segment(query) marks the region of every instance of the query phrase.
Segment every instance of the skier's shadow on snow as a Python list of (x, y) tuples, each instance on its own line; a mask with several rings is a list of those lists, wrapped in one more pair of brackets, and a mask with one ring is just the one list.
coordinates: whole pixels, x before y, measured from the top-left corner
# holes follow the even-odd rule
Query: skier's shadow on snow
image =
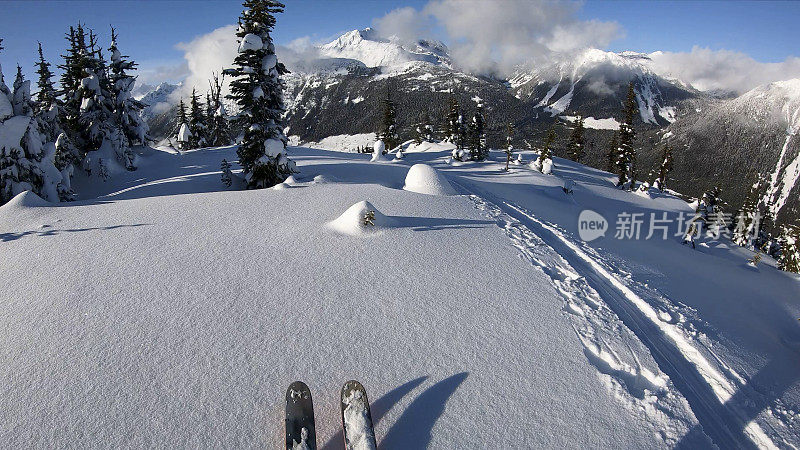
[[(750, 443), (750, 438), (746, 435), (744, 427), (752, 421), (761, 413), (768, 408), (788, 390), (800, 380), (797, 374), (800, 370), (800, 364), (796, 358), (774, 358), (749, 379), (745, 385), (739, 387), (732, 397), (727, 402), (713, 405), (714, 408), (734, 409), (737, 413), (739, 424), (728, 424), (732, 433), (737, 434), (733, 437), (740, 442)], [(701, 425), (695, 425), (677, 444), (674, 448), (681, 449), (691, 449), (704, 446), (705, 440), (704, 430)], [(752, 448), (757, 447), (753, 443)]]
[[(427, 448), (432, 436), (432, 430), (435, 423), (442, 414), (447, 401), (469, 374), (466, 371), (445, 379), (428, 388), (415, 399), (402, 414), (384, 437), (376, 436), (380, 442), (379, 447), (384, 449), (397, 448)], [(409, 393), (425, 381), (428, 377), (424, 376), (408, 382), (394, 389), (371, 404), (371, 411), (374, 424), (377, 425), (390, 409)], [(323, 446), (321, 450), (337, 450), (343, 448), (343, 439), (342, 432), (340, 431)]]

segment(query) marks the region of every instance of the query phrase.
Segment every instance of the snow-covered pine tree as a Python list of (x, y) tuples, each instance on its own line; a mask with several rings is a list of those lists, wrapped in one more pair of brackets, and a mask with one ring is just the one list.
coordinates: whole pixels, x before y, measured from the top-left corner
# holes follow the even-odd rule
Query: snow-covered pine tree
[(556, 139), (556, 135), (554, 125), (549, 128), (545, 139), (543, 148), (538, 159), (533, 164), (535, 165), (535, 169), (545, 174), (551, 174), (553, 164), (552, 157), (552, 147)]
[(136, 63), (125, 58), (129, 57), (121, 54), (118, 47), (116, 30), (111, 26), (111, 45), (109, 49), (111, 56), (111, 63), (109, 67), (109, 73), (110, 89), (114, 105), (114, 118), (117, 124), (122, 130), (129, 143), (137, 145), (145, 145), (149, 128), (141, 116), (141, 112), (146, 105), (134, 98), (131, 93), (135, 83), (136, 78), (127, 72), (136, 70)]
[(616, 173), (616, 167), (618, 156), (618, 132), (614, 131), (610, 140), (606, 154), (606, 166), (605, 170), (610, 173)]
[(50, 64), (44, 58), (41, 43), (38, 43), (38, 49), (39, 59), (36, 72), (39, 77), (37, 83), (38, 90), (34, 104), (34, 115), (38, 123), (39, 130), (44, 143), (43, 151), (47, 155), (53, 154), (52, 161), (61, 174), (61, 180), (57, 187), (60, 200), (67, 201), (74, 199), (74, 194), (71, 188), (71, 179), (75, 167), (80, 161), (77, 150), (65, 134), (60, 122), (61, 112), (61, 104), (52, 80), (53, 74), (50, 68)]
[(509, 172), (509, 167), (511, 159), (513, 155), (513, 139), (514, 127), (513, 123), (509, 122), (506, 126), (506, 144), (505, 153), (507, 157), (506, 166), (505, 170)]
[(383, 141), (386, 147), (387, 151), (391, 151), (400, 143), (398, 133), (396, 121), (396, 110), (395, 105), (391, 97), (392, 87), (390, 82), (387, 86), (386, 95), (382, 103), (383, 108), (381, 121), (378, 135), (379, 139)]
[(479, 97), (476, 101), (476, 111), (471, 120), (468, 127), (468, 134), (470, 154), (470, 159), (474, 161), (484, 161), (488, 156), (489, 151), (487, 146), (485, 124), (485, 117), (482, 100)]
[(0, 204), (4, 204), (12, 198), (25, 190), (30, 190), (46, 200), (56, 202), (60, 200), (58, 185), (61, 181), (61, 174), (54, 165), (55, 147), (51, 144), (48, 148), (44, 147), (43, 139), (39, 131), (38, 120), (34, 118), (34, 106), (30, 93), (30, 81), (25, 80), (19, 66), (13, 86), (13, 92), (7, 88), (0, 66)]
[(721, 190), (718, 186), (713, 188), (705, 192), (700, 199), (696, 211), (702, 220), (706, 227), (708, 236), (715, 239), (719, 237), (720, 231), (728, 225), (724, 222), (723, 207), (726, 203), (721, 199)]
[(206, 136), (207, 132), (206, 125), (206, 119), (204, 109), (195, 88), (192, 89), (188, 120), (188, 126), (190, 134), (187, 144), (189, 149), (196, 149), (206, 146)]
[(414, 134), (413, 141), (418, 145), (422, 143), (425, 139), (425, 122), (422, 114), (420, 114), (417, 121), (414, 126)]
[(431, 119), (427, 112), (423, 116), (424, 121), (423, 134), (423, 140), (427, 142), (435, 142), (435, 132), (434, 127), (431, 121)]
[(673, 170), (673, 156), (671, 148), (667, 143), (663, 147), (662, 163), (659, 166), (657, 176), (652, 186), (661, 191), (664, 191), (667, 187), (668, 174)]
[[(69, 44), (66, 54), (62, 55), (64, 63), (58, 67), (63, 71), (60, 80), (61, 89), (59, 93), (63, 98), (60, 110), (60, 121), (69, 141), (75, 145), (75, 149), (83, 144), (80, 123), (81, 104), (82, 100), (79, 90), (87, 65), (87, 51), (85, 43), (85, 34), (80, 22), (77, 27), (70, 27), (69, 32), (66, 37)], [(83, 158), (83, 151), (72, 155), (75, 165)], [(65, 154), (60, 157), (65, 161), (70, 159), (71, 155)]]
[(210, 122), (209, 137), (209, 145), (214, 146), (225, 146), (230, 145), (232, 141), (228, 116), (224, 106), (221, 101), (221, 91), (224, 80), (224, 73), (221, 80), (217, 74), (212, 74), (213, 83), (209, 80), (211, 97), (211, 103), (213, 111)]
[(237, 35), (240, 43), (237, 56), (234, 61), (235, 69), (226, 72), (236, 76), (231, 83), (232, 94), (228, 97), (237, 102), (241, 111), (237, 120), (238, 127), (244, 130), (244, 136), (237, 152), (248, 189), (270, 187), (284, 181), (294, 170), (294, 163), (286, 157), (287, 139), (283, 131), (283, 114), (285, 110), (283, 99), (283, 84), (279, 76), (288, 72), (282, 63), (278, 62), (270, 33), (276, 22), (273, 14), (283, 12), (284, 4), (273, 0), (245, 0)]
[(573, 122), (572, 131), (567, 146), (567, 156), (570, 160), (578, 162), (583, 157), (584, 151), (584, 140), (583, 136), (584, 132), (584, 121), (581, 115), (577, 115)]
[(779, 240), (780, 244), (780, 254), (778, 258), (778, 268), (785, 271), (795, 273), (800, 273), (800, 221), (799, 223), (783, 225), (781, 235)]
[[(106, 64), (97, 47), (97, 38), (93, 31), (89, 30), (88, 38), (90, 42), (82, 48), (84, 65), (83, 76), (80, 80), (78, 90), (80, 105), (78, 122), (82, 138), (78, 147), (85, 153), (96, 150), (102, 145), (106, 133), (111, 126), (113, 111), (113, 104), (109, 90), (110, 84), (106, 72)], [(84, 36), (82, 28), (79, 23), (80, 34)]]
[(445, 141), (455, 144), (458, 149), (462, 148), (461, 136), (462, 132), (461, 115), (459, 102), (452, 92), (450, 94), (448, 111), (446, 123), (446, 132)]
[(175, 133), (178, 149), (185, 150), (189, 149), (189, 141), (191, 134), (189, 130), (186, 107), (182, 98), (181, 97), (176, 115), (176, 124)]
[(618, 180), (617, 186), (633, 190), (635, 183), (636, 151), (634, 147), (635, 133), (633, 126), (634, 115), (638, 112), (638, 107), (633, 82), (631, 81), (629, 85), (626, 100), (622, 111), (623, 121), (620, 125), (619, 132), (619, 144), (616, 165)]
[(115, 117), (115, 99), (113, 95), (113, 86), (108, 73), (108, 69), (97, 41), (97, 36), (90, 30), (86, 44), (87, 35), (82, 25), (71, 27), (67, 39), (71, 45), (64, 56), (64, 65), (58, 66), (64, 70), (61, 81), (63, 99), (60, 122), (66, 134), (66, 139), (59, 139), (56, 146), (59, 154), (57, 161), (64, 161), (69, 159), (65, 153), (76, 148), (82, 166), (89, 175), (95, 174), (105, 178), (119, 167), (130, 170), (135, 170), (135, 156), (131, 150), (123, 129)]

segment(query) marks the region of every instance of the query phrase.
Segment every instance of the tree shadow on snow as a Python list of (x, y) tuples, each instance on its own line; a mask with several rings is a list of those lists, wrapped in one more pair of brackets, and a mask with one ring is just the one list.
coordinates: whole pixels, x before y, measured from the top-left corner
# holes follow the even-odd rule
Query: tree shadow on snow
[(447, 229), (457, 229), (480, 228), (490, 225), (494, 225), (496, 222), (485, 220), (453, 219), (443, 218), (416, 217), (407, 216), (390, 216), (394, 223), (394, 227), (399, 228), (410, 228), (414, 231), (433, 231)]
[(117, 225), (101, 227), (94, 227), (71, 229), (53, 229), (48, 226), (40, 229), (16, 233), (12, 232), (0, 233), (0, 242), (7, 242), (16, 240), (28, 236), (53, 236), (65, 233), (73, 233), (100, 230), (111, 230), (120, 228), (124, 228), (144, 226), (150, 224), (140, 223), (139, 224), (123, 225)]
[[(370, 408), (374, 426), (378, 423), (392, 407), (410, 392), (425, 381), (429, 377), (423, 376), (405, 383), (389, 392), (376, 401), (371, 402)], [(322, 448), (322, 450), (338, 450), (343, 448), (343, 433), (340, 429)]]

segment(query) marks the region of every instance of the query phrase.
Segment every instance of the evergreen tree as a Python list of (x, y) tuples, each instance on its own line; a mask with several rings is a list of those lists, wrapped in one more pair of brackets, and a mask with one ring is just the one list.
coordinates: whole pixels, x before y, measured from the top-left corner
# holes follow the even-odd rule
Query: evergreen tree
[(780, 254), (778, 258), (778, 268), (785, 271), (795, 273), (800, 273), (800, 222), (792, 224), (783, 225), (781, 235), (779, 240), (780, 246)]
[(579, 114), (574, 120), (571, 134), (567, 146), (567, 156), (570, 160), (578, 162), (583, 157), (584, 151), (584, 140), (583, 136), (584, 130), (584, 120)]
[(203, 147), (206, 145), (206, 126), (205, 128), (206, 119), (203, 106), (200, 100), (195, 88), (193, 88), (191, 96), (188, 121), (188, 127), (191, 134), (187, 143), (188, 149), (195, 149)]
[(552, 158), (552, 147), (556, 139), (556, 135), (554, 125), (548, 130), (545, 140), (544, 145), (539, 157), (534, 163), (535, 169), (545, 174), (551, 173), (553, 163)]
[(182, 97), (179, 102), (179, 106), (177, 111), (176, 122), (178, 129), (181, 124), (188, 124), (185, 104)]
[(111, 27), (111, 44), (109, 51), (111, 55), (110, 74), (109, 79), (114, 106), (115, 121), (122, 130), (126, 139), (131, 143), (145, 145), (147, 138), (148, 126), (141, 117), (141, 112), (146, 105), (133, 98), (132, 92), (136, 79), (127, 72), (136, 70), (136, 62), (127, 60), (128, 56), (121, 54), (118, 48), (116, 29)]
[(190, 135), (185, 104), (181, 97), (178, 107), (176, 121), (176, 127), (175, 131), (177, 144), (179, 149), (184, 150), (189, 149), (189, 139)]
[[(85, 76), (85, 71), (87, 64), (87, 59), (85, 41), (85, 36), (81, 23), (76, 27), (71, 26), (66, 38), (69, 44), (67, 51), (62, 57), (65, 64), (57, 66), (63, 71), (60, 80), (61, 89), (59, 93), (63, 98), (60, 120), (69, 140), (77, 146), (83, 144), (80, 140), (81, 135), (79, 122), (80, 118), (81, 98), (79, 90), (81, 81)], [(82, 159), (82, 154), (77, 154), (73, 156), (77, 160)], [(63, 155), (65, 160), (69, 159), (69, 155)]]
[(673, 157), (671, 147), (666, 143), (663, 148), (663, 152), (662, 161), (658, 169), (657, 177), (652, 186), (662, 191), (666, 190), (667, 185), (668, 176), (673, 168)]
[(270, 33), (276, 22), (273, 14), (283, 12), (284, 5), (274, 0), (245, 0), (237, 35), (240, 43), (237, 56), (234, 61), (235, 69), (229, 71), (235, 78), (231, 83), (232, 94), (228, 97), (236, 101), (241, 111), (237, 120), (237, 127), (244, 130), (244, 136), (237, 152), (248, 189), (270, 187), (284, 181), (294, 170), (294, 163), (286, 157), (287, 139), (283, 132), (283, 116), (285, 109), (283, 99), (283, 84), (279, 76), (288, 72), (282, 63), (278, 62)]
[(435, 132), (433, 124), (432, 125), (430, 117), (426, 112), (423, 117), (424, 121), (423, 136), (423, 140), (427, 142), (435, 142)]
[(37, 84), (38, 90), (36, 97), (36, 108), (37, 112), (47, 111), (57, 105), (57, 94), (52, 80), (53, 74), (50, 69), (51, 64), (44, 59), (41, 43), (38, 43), (38, 48), (39, 60), (37, 63), (37, 73), (39, 77)]
[(616, 168), (619, 179), (617, 185), (624, 188), (632, 189), (635, 184), (636, 151), (634, 147), (635, 133), (633, 126), (634, 115), (638, 113), (638, 107), (633, 82), (630, 82), (626, 99), (623, 110), (623, 121), (620, 125), (619, 132), (619, 143), (618, 152), (616, 160)]
[(514, 128), (513, 124), (509, 122), (506, 126), (506, 144), (505, 153), (507, 157), (506, 166), (505, 170), (509, 172), (509, 166), (511, 158), (513, 155), (513, 138)]
[(390, 151), (399, 145), (399, 137), (397, 131), (395, 105), (391, 98), (391, 86), (387, 84), (386, 96), (383, 101), (383, 110), (382, 119), (378, 135), (379, 139), (383, 141), (387, 150)]
[(469, 125), (468, 130), (470, 155), (470, 159), (476, 161), (481, 161), (487, 158), (489, 153), (486, 141), (485, 120), (482, 101), (478, 99), (476, 106), (476, 111)]
[(80, 102), (77, 123), (79, 130), (66, 128), (68, 137), (75, 143), (82, 156), (82, 166), (90, 176), (95, 175), (104, 180), (113, 173), (123, 170), (135, 170), (135, 156), (130, 147), (130, 142), (125, 133), (125, 126), (117, 112), (117, 104), (116, 87), (96, 36), (91, 29), (88, 34), (88, 45), (85, 41), (86, 35), (79, 23), (77, 34), (78, 50), (77, 63), (81, 68), (84, 76), (80, 80), (77, 92), (77, 98)]
[(420, 114), (417, 122), (414, 127), (414, 142), (418, 145), (425, 141), (426, 141), (426, 128), (427, 122), (426, 115)]
[(610, 173), (615, 173), (618, 156), (618, 134), (615, 130), (609, 143), (608, 149), (605, 155), (606, 157), (606, 166), (605, 170)]
[(445, 140), (456, 145), (457, 148), (461, 148), (461, 117), (460, 108), (457, 98), (451, 93), (449, 99), (449, 106), (447, 118), (447, 127)]

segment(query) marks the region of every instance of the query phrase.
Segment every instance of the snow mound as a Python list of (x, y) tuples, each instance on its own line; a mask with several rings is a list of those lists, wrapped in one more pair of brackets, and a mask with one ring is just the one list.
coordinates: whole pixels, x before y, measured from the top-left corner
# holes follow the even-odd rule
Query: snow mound
[(404, 190), (425, 194), (434, 195), (455, 195), (456, 191), (451, 185), (437, 170), (430, 166), (425, 164), (416, 164), (409, 169), (405, 181)]
[(17, 195), (4, 205), (0, 206), (0, 210), (5, 210), (21, 208), (42, 207), (52, 206), (51, 204), (34, 193), (30, 191), (26, 190)]
[(328, 227), (340, 233), (353, 236), (364, 236), (392, 227), (392, 220), (380, 212), (369, 201), (362, 201), (353, 205), (336, 219), (328, 223)]
[(323, 175), (324, 174), (319, 174), (314, 177), (312, 181), (313, 184), (324, 184), (333, 183), (337, 181), (335, 177)]

